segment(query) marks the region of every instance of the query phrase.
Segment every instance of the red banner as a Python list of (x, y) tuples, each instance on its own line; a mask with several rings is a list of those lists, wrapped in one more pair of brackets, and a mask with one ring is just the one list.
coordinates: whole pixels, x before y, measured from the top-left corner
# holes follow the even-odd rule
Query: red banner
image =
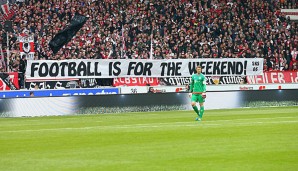
[(134, 78), (114, 78), (113, 82), (113, 86), (145, 86), (149, 85), (151, 86), (155, 86), (159, 85), (159, 81), (158, 78), (148, 78), (140, 77), (136, 77)]
[[(16, 72), (10, 72), (12, 73), (8, 73), (10, 82), (14, 85), (15, 88), (19, 89), (18, 77), (18, 73)], [(0, 77), (0, 91), (11, 90), (9, 85), (4, 81), (6, 80), (2, 80)]]
[(283, 71), (285, 72), (277, 71), (273, 71), (269, 72), (264, 72), (264, 74), (263, 75), (251, 76), (247, 76), (247, 83), (250, 84), (259, 84), (276, 83), (298, 83), (298, 72), (296, 71)]

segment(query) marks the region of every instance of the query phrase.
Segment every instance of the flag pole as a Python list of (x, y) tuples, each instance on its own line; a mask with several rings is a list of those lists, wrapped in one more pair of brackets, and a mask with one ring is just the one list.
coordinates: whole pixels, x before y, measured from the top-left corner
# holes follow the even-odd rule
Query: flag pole
[[(1, 64), (4, 64), (5, 60), (4, 60), (4, 54), (3, 54), (2, 43), (0, 43), (0, 54), (1, 54), (1, 59), (0, 60), (1, 61)], [(5, 66), (5, 71), (7, 71), (7, 67)], [(5, 65), (7, 65), (5, 64)], [(4, 61), (4, 62), (3, 62)], [(4, 66), (3, 67), (4, 67)]]
[(121, 40), (122, 44), (121, 51), (121, 59), (123, 59), (123, 55), (124, 45), (123, 47), (124, 43), (123, 45), (124, 41), (123, 43), (124, 39), (123, 30), (123, 26), (122, 24), (121, 35)]
[(151, 31), (151, 38), (150, 51), (150, 58), (152, 61), (153, 57), (153, 31)]
[(9, 45), (9, 31), (6, 31), (7, 40), (6, 44), (7, 42), (7, 51), (6, 49), (7, 57), (7, 72), (10, 72), (9, 64), (10, 60), (10, 56)]

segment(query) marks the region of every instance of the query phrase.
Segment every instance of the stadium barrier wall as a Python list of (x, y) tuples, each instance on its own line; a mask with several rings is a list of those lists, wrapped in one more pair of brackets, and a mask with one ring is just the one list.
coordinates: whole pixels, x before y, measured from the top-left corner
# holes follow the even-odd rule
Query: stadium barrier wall
[(32, 90), (28, 90), (8, 91), (0, 91), (0, 99), (3, 98), (29, 97), (33, 96), (38, 97), (55, 97), (68, 96), (87, 95), (94, 95), (113, 94), (119, 94), (120, 92), (119, 88), (88, 88), (86, 89), (54, 89), (56, 90), (50, 89)]
[[(239, 91), (248, 90), (272, 90), (291, 89), (298, 89), (298, 84), (258, 84), (254, 85), (244, 84), (233, 84), (231, 85), (207, 85), (207, 92), (226, 91), (236, 91), (241, 90)], [(152, 87), (155, 91), (156, 92), (160, 92), (164, 93), (169, 92), (181, 92), (186, 91), (185, 86), (152, 86), (147, 87), (139, 86), (132, 86), (128, 87), (120, 87), (120, 93), (123, 94), (145, 93), (147, 93), (148, 92), (150, 87)]]
[[(132, 94), (109, 94), (87, 96), (81, 95), (75, 96), (53, 97), (42, 97), (20, 98), (5, 98), (0, 99), (0, 117), (21, 117), (42, 116), (65, 115), (90, 114), (116, 113), (133, 112), (167, 111), (172, 110), (191, 110), (189, 93), (185, 92), (177, 92), (173, 93), (154, 93)], [(241, 91), (220, 91), (208, 92), (205, 104), (205, 110), (234, 108), (250, 107), (273, 106), (291, 106), (298, 105), (298, 89), (288, 89), (286, 90), (265, 90), (261, 91), (257, 90)]]
[[(157, 92), (167, 93), (174, 92), (181, 92), (186, 91), (184, 86), (124, 86), (120, 87), (113, 87), (91, 88), (65, 89), (48, 89), (28, 90), (4, 91), (0, 91), (0, 99), (2, 98), (31, 97), (32, 94), (36, 97), (50, 97), (54, 96), (55, 97), (66, 96), (89, 95), (93, 95), (116, 94), (130, 94), (143, 93), (147, 93), (151, 87)], [(207, 92), (221, 91), (256, 90), (271, 90), (292, 89), (298, 89), (298, 84), (258, 84), (254, 85), (244, 84), (237, 84), (233, 85), (207, 85)]]

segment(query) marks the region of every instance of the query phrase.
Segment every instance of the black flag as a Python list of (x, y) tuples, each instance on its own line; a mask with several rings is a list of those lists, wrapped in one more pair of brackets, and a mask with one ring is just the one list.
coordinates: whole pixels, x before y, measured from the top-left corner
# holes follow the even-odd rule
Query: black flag
[(83, 26), (87, 20), (88, 18), (82, 15), (76, 14), (72, 19), (69, 26), (68, 26), (64, 29), (55, 35), (53, 39), (49, 42), (49, 45), (54, 54), (55, 54), (66, 44), (70, 41)]

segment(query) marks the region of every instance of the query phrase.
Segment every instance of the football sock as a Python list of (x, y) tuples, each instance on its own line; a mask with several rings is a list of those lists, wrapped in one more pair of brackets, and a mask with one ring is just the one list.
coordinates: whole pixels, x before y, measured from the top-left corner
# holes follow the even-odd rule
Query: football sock
[(200, 117), (200, 113), (197, 107), (198, 106), (193, 106), (194, 111), (196, 112), (199, 117)]
[(204, 112), (204, 106), (201, 106), (200, 109), (200, 116), (202, 119)]

